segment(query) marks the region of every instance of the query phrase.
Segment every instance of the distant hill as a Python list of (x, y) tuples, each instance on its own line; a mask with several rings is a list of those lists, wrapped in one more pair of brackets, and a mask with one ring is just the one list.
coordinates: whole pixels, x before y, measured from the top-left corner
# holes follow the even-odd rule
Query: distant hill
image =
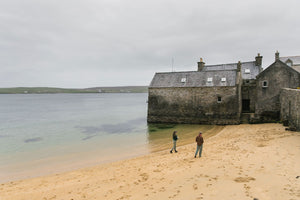
[(0, 88), (0, 94), (38, 94), (59, 93), (146, 93), (148, 90), (148, 86), (120, 86), (118, 87), (99, 87), (80, 89), (70, 89), (62, 88), (42, 87), (25, 87), (5, 88)]

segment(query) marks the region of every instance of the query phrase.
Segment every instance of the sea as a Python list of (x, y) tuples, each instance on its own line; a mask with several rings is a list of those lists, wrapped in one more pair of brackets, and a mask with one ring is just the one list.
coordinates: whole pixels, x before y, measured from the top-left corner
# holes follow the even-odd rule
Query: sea
[(0, 94), (0, 183), (59, 173), (110, 162), (126, 159), (159, 151), (164, 151), (168, 152), (172, 145), (171, 135), (174, 130), (178, 131), (179, 138), (178, 145), (192, 143), (198, 131), (209, 130), (213, 128), (212, 126), (198, 125), (152, 124), (147, 124), (147, 93), (100, 93), (96, 94)]

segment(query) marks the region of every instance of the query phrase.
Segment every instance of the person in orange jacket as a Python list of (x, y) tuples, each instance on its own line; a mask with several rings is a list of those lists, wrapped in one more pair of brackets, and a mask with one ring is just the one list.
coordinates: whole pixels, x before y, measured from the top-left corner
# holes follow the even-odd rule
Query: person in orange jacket
[(204, 141), (202, 136), (202, 132), (199, 132), (199, 134), (196, 138), (197, 145), (197, 149), (194, 157), (196, 158), (197, 156), (198, 150), (199, 152), (199, 156), (200, 158), (202, 154), (202, 150)]

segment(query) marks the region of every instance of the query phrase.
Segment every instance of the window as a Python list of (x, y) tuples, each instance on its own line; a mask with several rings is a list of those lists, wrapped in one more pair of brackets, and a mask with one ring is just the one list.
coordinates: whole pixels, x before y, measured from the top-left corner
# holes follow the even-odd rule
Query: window
[(207, 78), (207, 82), (212, 82), (212, 77), (208, 77), (210, 78)]
[(268, 87), (268, 81), (266, 80), (265, 79), (262, 83), (262, 87), (264, 88)]
[(250, 69), (245, 69), (245, 73), (249, 74), (250, 73)]
[(184, 83), (186, 82), (186, 78), (181, 78), (181, 82)]
[(221, 79), (222, 82), (226, 82), (226, 77), (224, 77), (222, 78)]
[(222, 102), (222, 99), (219, 95), (217, 98), (217, 102), (219, 103)]
[(291, 59), (288, 59), (285, 63), (289, 66), (291, 67), (292, 65), (293, 67), (293, 63)]

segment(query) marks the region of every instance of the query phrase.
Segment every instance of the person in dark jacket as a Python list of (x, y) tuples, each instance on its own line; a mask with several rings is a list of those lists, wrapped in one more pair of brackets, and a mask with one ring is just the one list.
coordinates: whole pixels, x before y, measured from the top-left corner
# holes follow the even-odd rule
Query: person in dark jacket
[(172, 136), (173, 142), (173, 147), (170, 152), (170, 153), (174, 153), (173, 152), (174, 149), (175, 153), (179, 152), (176, 150), (176, 142), (178, 139), (178, 137), (176, 133), (178, 132), (176, 131), (174, 131)]
[(196, 158), (198, 152), (199, 150), (199, 157), (201, 157), (203, 145), (204, 141), (202, 135), (202, 134), (200, 131), (199, 134), (196, 138), (197, 145), (197, 149), (194, 157)]

